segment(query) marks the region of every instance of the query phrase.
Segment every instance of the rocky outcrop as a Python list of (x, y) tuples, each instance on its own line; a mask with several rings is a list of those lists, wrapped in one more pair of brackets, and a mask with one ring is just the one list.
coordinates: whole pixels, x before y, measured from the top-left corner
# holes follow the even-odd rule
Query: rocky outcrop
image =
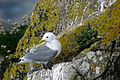
[[(32, 13), (29, 19), (30, 21), (29, 23), (30, 25), (26, 31), (24, 35), (19, 42), (15, 54), (9, 57), (16, 58), (23, 56), (26, 49), (35, 45), (39, 44), (39, 40), (44, 33), (48, 31), (51, 31), (58, 35), (58, 37), (62, 44), (63, 49), (62, 50), (61, 54), (57, 58), (50, 62), (50, 63), (54, 65), (51, 70), (43, 70), (37, 71), (32, 74), (27, 78), (26, 76), (28, 67), (28, 64), (24, 64), (20, 65), (16, 63), (11, 63), (8, 68), (4, 74), (4, 79), (2, 80), (19, 79), (19, 80), (26, 79), (31, 79), (36, 80), (40, 79), (47, 80), (55, 80), (59, 79), (68, 80), (74, 80), (76, 79), (81, 80), (79, 79), (84, 80), (88, 79), (88, 80), (100, 78), (98, 79), (108, 79), (119, 78), (118, 72), (116, 70), (118, 69), (119, 65), (119, 58), (118, 60), (119, 54), (119, 46), (115, 46), (118, 44), (119, 40), (115, 39), (119, 36), (120, 30), (120, 20), (119, 16), (120, 10), (119, 11), (120, 5), (120, 1), (118, 0), (86, 0), (40, 0), (36, 6), (35, 10)], [(93, 31), (95, 30), (99, 33), (95, 36), (90, 35), (92, 34), (86, 36), (85, 30), (87, 28), (90, 27)], [(83, 46), (80, 43), (75, 40), (76, 35), (80, 40), (80, 38), (83, 33), (85, 36), (82, 36), (82, 42), (87, 42), (91, 44)], [(94, 41), (96, 37), (101, 37), (98, 41)], [(35, 67), (40, 65), (34, 64)], [(90, 41), (88, 37), (90, 37)], [(112, 65), (112, 67), (109, 66)]]
[(82, 52), (78, 54), (76, 58), (74, 58), (72, 62), (65, 62), (57, 64), (52, 67), (52, 70), (47, 69), (46, 71), (45, 69), (36, 71), (29, 75), (28, 74), (28, 79), (26, 80), (98, 80), (96, 79), (105, 80), (119, 80), (120, 76), (119, 75), (119, 71), (120, 63), (119, 65), (120, 55), (120, 43), (119, 45), (120, 41), (120, 36), (118, 36), (116, 40), (111, 42), (108, 47), (103, 46), (98, 48), (97, 49), (96, 51), (92, 51), (92, 50), (86, 53), (88, 54), (84, 55), (84, 51), (82, 51)]

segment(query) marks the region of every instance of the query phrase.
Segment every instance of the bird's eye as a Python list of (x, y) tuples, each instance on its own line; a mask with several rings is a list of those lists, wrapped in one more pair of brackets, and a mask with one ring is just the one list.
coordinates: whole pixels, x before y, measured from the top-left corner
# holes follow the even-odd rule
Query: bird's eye
[(48, 37), (49, 36), (45, 37), (48, 38)]

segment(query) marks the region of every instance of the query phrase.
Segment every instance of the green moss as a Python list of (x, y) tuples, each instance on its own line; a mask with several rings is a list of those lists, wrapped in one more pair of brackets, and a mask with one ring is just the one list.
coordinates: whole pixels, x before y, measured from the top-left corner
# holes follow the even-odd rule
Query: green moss
[(88, 14), (92, 14), (94, 12), (93, 9), (87, 9), (86, 11)]
[[(74, 38), (76, 35), (80, 35), (82, 33), (78, 30), (85, 28), (84, 26), (80, 26), (82, 27), (78, 27), (73, 30), (68, 33), (70, 34), (65, 34), (61, 37), (59, 39), (62, 44), (63, 49), (62, 50), (61, 54), (58, 56), (60, 57), (58, 57), (52, 61), (50, 62), (54, 64), (57, 63), (58, 63), (62, 61), (70, 61), (72, 58), (73, 57), (78, 54), (76, 51), (79, 50), (79, 45), (77, 45), (77, 43), (74, 39)], [(26, 65), (25, 63), (23, 68), (23, 65), (20, 65), (16, 63), (13, 63), (13, 65), (12, 63), (10, 67), (9, 65), (10, 70), (9, 72), (9, 69), (7, 69), (4, 75), (4, 77), (7, 73), (8, 75), (8, 77), (6, 77), (2, 80), (10, 79), (10, 75), (11, 75), (16, 79), (19, 75), (24, 74), (23, 77), (24, 77), (27, 71), (28, 67), (28, 66), (27, 62)], [(16, 53), (16, 54), (11, 57), (17, 57), (22, 56), (23, 53), (21, 54)], [(20, 73), (20, 74), (16, 74), (16, 71), (20, 72)], [(14, 75), (11, 74), (14, 73)], [(19, 49), (18, 47), (17, 49)]]
[(89, 18), (85, 20), (84, 24), (88, 24), (88, 22), (93, 30), (97, 30), (99, 34), (97, 35), (103, 36), (103, 39), (100, 41), (102, 41), (101, 45), (107, 44), (111, 41), (113, 40), (119, 35), (120, 31), (120, 20), (119, 16), (120, 18), (119, 12), (120, 14), (120, 9), (119, 11), (120, 5), (119, 6), (120, 2), (119, 0), (117, 0), (114, 4), (99, 16), (95, 18)]
[(86, 48), (88, 49), (85, 49), (83, 53), (84, 53), (85, 56), (90, 50), (90, 48)]
[(98, 31), (97, 30), (93, 30), (89, 27), (85, 28), (87, 29), (81, 31), (82, 35), (80, 36), (76, 36), (75, 39), (81, 47), (86, 47), (94, 43), (95, 42), (100, 40), (101, 39), (97, 37)]
[(76, 40), (73, 38), (78, 35), (79, 37), (82, 33), (81, 34), (80, 30), (86, 28), (85, 26), (79, 26), (81, 27), (76, 27), (76, 28), (70, 31), (68, 32), (70, 33), (67, 33), (60, 37), (59, 39), (62, 45), (62, 51), (60, 55), (55, 59), (51, 62), (53, 63), (57, 63), (63, 61), (71, 61), (73, 57), (75, 57), (78, 53), (80, 49), (78, 48), (80, 48), (79, 44), (77, 44)]
[[(56, 30), (57, 26), (55, 25), (59, 22), (60, 16), (59, 17), (60, 9), (57, 5), (54, 4), (56, 0), (41, 0), (39, 1), (38, 1), (37, 5), (34, 11), (33, 10), (33, 15), (31, 18), (30, 25), (27, 29), (24, 35), (21, 39), (18, 44), (18, 47), (16, 48), (16, 52), (13, 56), (12, 54), (11, 57), (17, 57), (15, 58), (21, 57), (23, 56), (26, 49), (33, 46), (37, 44), (39, 44), (39, 40), (42, 38), (40, 37), (35, 36), (35, 31), (44, 31), (46, 32)], [(120, 10), (119, 11), (120, 5), (119, 6), (120, 1), (118, 0), (117, 0), (115, 4), (104, 12), (103, 14), (95, 18), (90, 18), (85, 20), (84, 24), (88, 24), (89, 23), (92, 29), (92, 30), (96, 30), (98, 31), (98, 35), (103, 35), (104, 38), (101, 40), (102, 42), (101, 44), (103, 45), (113, 40), (118, 34), (119, 36), (120, 28), (120, 14), (119, 16)], [(50, 62), (53, 63), (58, 63), (64, 61), (70, 61), (74, 57), (80, 52), (81, 48), (74, 39), (75, 36), (79, 36), (83, 33), (80, 32), (81, 29), (87, 28), (84, 26), (79, 26), (74, 29), (62, 32), (63, 34), (59, 39), (62, 44), (62, 50), (61, 54), (57, 58)], [(13, 78), (14, 80), (18, 78), (20, 79), (22, 76), (22, 78), (26, 76), (27, 69), (28, 69), (28, 63), (20, 65), (16, 63), (11, 63), (9, 66), (9, 67), (4, 74), (4, 79), (2, 80), (9, 80), (11, 79), (11, 75), (13, 75)], [(75, 1), (77, 2), (72, 3), (72, 4), (69, 8), (69, 15), (72, 21), (77, 15), (80, 18), (82, 16), (83, 12), (80, 10), (76, 8), (76, 10), (75, 7), (78, 0)], [(41, 9), (43, 10), (43, 14), (40, 16), (42, 16), (41, 21), (39, 24), (38, 21), (40, 21), (38, 13), (37, 12)], [(83, 8), (84, 9), (87, 4), (84, 1), (83, 3), (77, 4), (78, 6)], [(93, 12), (95, 10), (88, 10), (89, 13)], [(35, 26), (31, 26), (31, 24), (36, 24)], [(45, 17), (48, 17), (48, 19), (45, 19)], [(18, 77), (22, 74), (24, 74), (20, 77)], [(15, 74), (18, 72), (20, 74)], [(48, 10), (47, 12), (45, 11)], [(75, 10), (74, 12), (74, 8)], [(81, 4), (83, 5), (80, 5)], [(89, 48), (88, 49), (89, 51)]]
[[(37, 44), (39, 44), (39, 39), (40, 41), (41, 37), (36, 37), (35, 35), (35, 31), (46, 31), (44, 32), (52, 31), (56, 29), (56, 25), (59, 21), (57, 20), (59, 20), (59, 16), (58, 15), (60, 10), (58, 6), (56, 4), (55, 6), (56, 0), (40, 0), (42, 1), (38, 1), (37, 5), (34, 11), (33, 10), (33, 15), (31, 17), (30, 25), (27, 29), (24, 35), (21, 39), (18, 44), (18, 47), (16, 49), (16, 53), (13, 55), (11, 55), (11, 58), (18, 58), (23, 56), (25, 51), (26, 51), (26, 49), (33, 46)], [(82, 29), (84, 27), (78, 27), (78, 28), (70, 32), (70, 34), (66, 34), (61, 37), (60, 40), (62, 44), (63, 48), (63, 50), (60, 56), (53, 61), (51, 62), (53, 63), (57, 63), (63, 61), (67, 61), (73, 59), (70, 57), (75, 56), (76, 49), (77, 50), (79, 50), (79, 46), (78, 48), (76, 41), (75, 42), (74, 37), (77, 33), (77, 35), (80, 35), (80, 33), (78, 29)], [(21, 77), (25, 77), (26, 75), (26, 74), (28, 67), (28, 63), (22, 65), (15, 63), (11, 63), (9, 67), (4, 74), (4, 79), (2, 80), (8, 80), (8, 79), (10, 80), (12, 73), (14, 73), (13, 78), (13, 79), (17, 79), (19, 78), (20, 80), (20, 77), (21, 73), (25, 75), (22, 75)], [(41, 10), (42, 10), (41, 15), (40, 15), (37, 13)], [(48, 17), (48, 19), (43, 19), (46, 17)], [(40, 23), (37, 22), (40, 21)], [(47, 9), (47, 13), (46, 11)], [(38, 18), (39, 17), (41, 18)], [(66, 42), (67, 41), (69, 42)], [(76, 48), (73, 48), (74, 47)], [(35, 65), (36, 67), (36, 64)]]
[[(114, 4), (103, 13), (99, 16), (95, 18), (91, 18), (85, 19), (87, 20), (83, 23), (86, 24), (91, 24), (89, 25), (93, 27), (91, 27), (93, 30), (97, 30), (98, 31), (98, 35), (100, 36), (104, 36), (103, 37), (100, 41), (101, 42), (99, 46), (108, 45), (108, 43), (109, 43), (114, 40), (115, 40), (118, 35), (120, 35), (120, 17), (119, 19), (120, 15), (119, 16), (120, 9), (119, 11), (120, 7), (120, 1), (118, 0), (114, 3)], [(95, 46), (96, 46), (98, 42), (96, 42), (90, 46), (90, 48), (86, 49), (83, 51), (85, 55), (90, 51), (91, 51), (91, 48)], [(95, 70), (94, 69), (96, 68), (96, 64), (92, 63), (90, 63), (90, 65), (91, 69)], [(101, 69), (106, 69), (102, 67), (104, 66), (101, 66)]]
[(70, 6), (68, 11), (70, 19), (75, 19), (77, 16), (77, 18), (81, 18), (83, 14), (83, 10), (87, 4), (86, 3), (85, 1), (81, 2), (79, 0), (75, 0)]

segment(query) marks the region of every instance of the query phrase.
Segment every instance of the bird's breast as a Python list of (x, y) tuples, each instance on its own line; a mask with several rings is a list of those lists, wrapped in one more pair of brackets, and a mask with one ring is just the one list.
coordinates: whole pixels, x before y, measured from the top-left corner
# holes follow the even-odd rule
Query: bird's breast
[(60, 42), (58, 40), (54, 40), (46, 44), (47, 46), (48, 47), (53, 50), (58, 50), (58, 52), (60, 52), (62, 47), (61, 46)]

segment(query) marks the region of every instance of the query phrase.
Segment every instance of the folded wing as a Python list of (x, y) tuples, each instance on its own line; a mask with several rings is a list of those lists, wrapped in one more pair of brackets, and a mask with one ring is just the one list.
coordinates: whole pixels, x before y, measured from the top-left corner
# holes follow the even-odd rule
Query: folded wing
[(29, 61), (36, 62), (47, 62), (51, 60), (56, 57), (56, 56), (58, 52), (57, 50), (53, 50), (48, 47), (45, 45), (42, 46), (36, 50), (32, 53), (27, 53), (24, 57), (24, 59), (31, 60)]

